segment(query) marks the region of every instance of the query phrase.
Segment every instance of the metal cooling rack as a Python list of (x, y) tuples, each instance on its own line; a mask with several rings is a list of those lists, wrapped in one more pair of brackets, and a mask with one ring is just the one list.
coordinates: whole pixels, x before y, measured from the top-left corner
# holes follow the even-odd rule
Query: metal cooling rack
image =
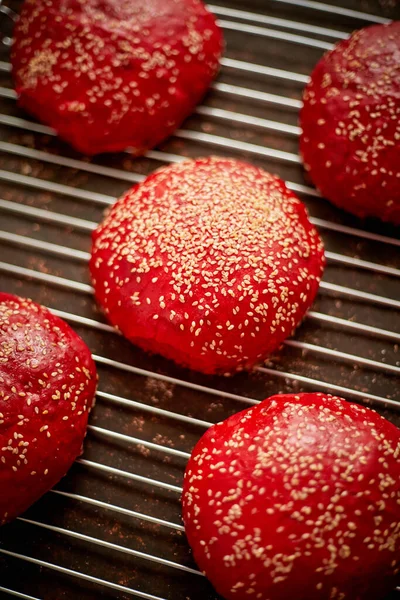
[[(376, 223), (362, 223), (332, 207), (305, 181), (297, 151), (299, 131), (297, 120), (301, 91), (315, 62), (335, 41), (345, 38), (352, 29), (387, 20), (373, 2), (355, 0), (342, 7), (306, 0), (255, 0), (245, 3), (230, 1), (230, 6), (210, 5), (224, 29), (227, 45), (220, 75), (204, 102), (168, 142), (136, 161), (128, 153), (86, 159), (58, 140), (53, 131), (17, 109), (11, 81), (7, 47), (3, 45), (0, 66), (0, 289), (34, 298), (71, 323), (92, 349), (101, 380), (83, 454), (60, 484), (19, 519), (0, 530), (0, 597), (34, 600), (120, 598), (136, 597), (151, 600), (213, 600), (217, 595), (195, 566), (184, 538), (179, 503), (183, 470), (193, 445), (209, 425), (272, 394), (303, 390), (326, 390), (372, 406), (399, 425), (400, 260), (398, 230)], [(105, 323), (92, 298), (87, 271), (91, 234), (103, 212), (125, 189), (162, 164), (211, 153), (241, 157), (285, 177), (290, 188), (302, 196), (325, 241), (328, 263), (318, 298), (297, 333), (266, 366), (231, 378), (206, 377), (180, 368), (160, 357), (147, 355), (131, 345)], [(18, 11), (21, 2), (8, 0), (8, 8)], [(11, 11), (0, 5), (0, 12), (12, 17)], [(400, 17), (393, 10), (387, 17)]]

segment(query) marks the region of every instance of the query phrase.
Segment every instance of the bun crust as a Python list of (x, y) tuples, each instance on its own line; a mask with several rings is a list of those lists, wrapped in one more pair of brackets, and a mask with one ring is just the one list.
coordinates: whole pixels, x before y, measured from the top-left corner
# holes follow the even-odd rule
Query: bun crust
[(12, 56), (12, 70), (20, 106), (54, 128), (60, 136), (81, 152), (92, 155), (104, 152), (122, 151), (129, 147), (136, 154), (141, 154), (170, 135), (194, 109), (205, 93), (218, 70), (223, 43), (222, 36), (213, 16), (199, 0), (26, 0), (15, 28)]
[(316, 230), (310, 223), (305, 207), (286, 187), (284, 182), (260, 169), (239, 161), (210, 157), (186, 162), (159, 170), (123, 196), (94, 233), (90, 268), (96, 297), (111, 322), (129, 339), (146, 350), (164, 355), (180, 364), (205, 373), (229, 373), (251, 367), (274, 351), (299, 323), (316, 296), (324, 262), (323, 246)]
[(399, 582), (400, 549), (400, 430), (371, 410), (325, 394), (313, 394), (277, 395), (210, 428), (196, 445), (186, 469), (183, 493), (183, 517), (187, 535), (196, 561), (221, 595), (228, 600), (247, 600), (251, 598), (265, 600), (331, 600), (367, 600), (383, 598)]
[(400, 21), (389, 24), (367, 27), (356, 32), (347, 40), (342, 41), (323, 57), (315, 68), (304, 93), (304, 103), (300, 119), (302, 130), (300, 148), (304, 163), (313, 181), (324, 196), (338, 206), (360, 217), (376, 217), (400, 225), (400, 184), (399, 161), (400, 125)]
[(45, 308), (29, 300), (0, 292), (0, 525), (18, 516), (62, 478), (81, 451), (89, 413), (93, 405), (96, 385), (96, 371), (89, 349), (73, 330), (59, 318), (53, 315)]

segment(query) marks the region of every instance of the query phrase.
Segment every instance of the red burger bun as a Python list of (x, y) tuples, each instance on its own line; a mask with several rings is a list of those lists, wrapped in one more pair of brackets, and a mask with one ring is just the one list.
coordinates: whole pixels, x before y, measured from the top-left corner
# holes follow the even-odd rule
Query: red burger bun
[(146, 350), (164, 355), (182, 365), (206, 373), (230, 373), (251, 367), (275, 350), (300, 322), (316, 295), (324, 263), (323, 247), (316, 229), (310, 224), (305, 207), (280, 179), (246, 163), (224, 158), (208, 157), (163, 168), (152, 174), (118, 200), (103, 222), (94, 233), (90, 269), (96, 297), (109, 320), (131, 341)]
[(106, 152), (121, 151), (129, 147), (133, 153), (140, 154), (153, 147), (173, 132), (193, 110), (205, 93), (218, 70), (223, 42), (221, 32), (213, 16), (200, 0), (58, 0), (25, 0), (15, 30), (11, 58), (13, 76), (20, 106), (55, 129), (61, 137), (81, 152), (91, 155)]
[(251, 598), (262, 600), (380, 600), (399, 582), (400, 552), (400, 431), (392, 424), (371, 410), (322, 393), (274, 396), (211, 427), (198, 442), (187, 465), (183, 489), (183, 518), (187, 536), (197, 563), (221, 595), (228, 600), (247, 600)]
[(400, 20), (386, 25), (375, 25), (357, 31), (348, 39), (340, 42), (319, 61), (304, 92), (304, 102), (300, 117), (302, 131), (300, 149), (306, 169), (314, 183), (324, 196), (338, 206), (360, 217), (375, 217), (400, 225), (400, 181), (399, 158), (400, 132)]
[(96, 371), (89, 349), (71, 328), (47, 309), (29, 300), (0, 292), (0, 525), (11, 520), (23, 512), (61, 479), (81, 452), (89, 413), (93, 405), (96, 385)]

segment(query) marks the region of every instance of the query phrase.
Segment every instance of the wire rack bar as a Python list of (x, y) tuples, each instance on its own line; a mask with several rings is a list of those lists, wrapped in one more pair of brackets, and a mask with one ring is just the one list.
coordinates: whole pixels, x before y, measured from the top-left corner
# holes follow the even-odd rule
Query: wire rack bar
[(18, 96), (15, 90), (9, 87), (0, 86), (0, 97), (3, 98), (8, 99), (17, 100)]
[[(0, 262), (0, 270), (18, 274), (29, 277), (33, 277), (63, 287), (86, 293), (93, 294), (93, 289), (91, 286), (44, 273), (39, 272), (6, 263)], [(371, 300), (372, 297), (375, 302), (394, 308), (400, 307), (400, 301), (397, 301), (383, 297), (374, 295), (333, 284), (326, 284), (321, 282), (320, 287), (325, 284), (324, 288), (329, 291), (339, 292), (346, 295), (364, 300)], [(98, 362), (134, 373), (154, 377), (154, 373), (115, 361), (107, 358), (94, 355), (94, 359)], [(352, 389), (353, 396), (369, 397), (374, 400), (386, 403), (390, 402), (378, 396), (364, 394)], [(249, 404), (255, 404), (254, 400), (230, 394), (223, 393), (225, 396), (234, 399), (238, 399)], [(190, 384), (190, 388), (211, 393), (209, 388), (195, 384)], [(290, 379), (293, 374), (276, 371), (279, 376), (286, 376)], [(317, 380), (306, 378), (308, 382), (322, 383)], [(400, 404), (393, 400), (393, 405), (399, 408)], [(176, 383), (179, 381), (182, 386), (182, 380), (175, 380), (170, 383)], [(325, 384), (325, 386), (329, 385), (333, 390), (334, 384)], [(349, 388), (342, 388), (342, 391), (347, 391)], [(294, 376), (294, 378), (301, 380), (299, 376)]]
[(301, 131), (299, 127), (285, 124), (269, 120), (263, 118), (255, 117), (242, 113), (237, 113), (232, 111), (206, 106), (199, 106), (195, 113), (205, 116), (238, 123), (242, 125), (244, 124), (255, 127), (267, 130), (274, 131), (294, 136), (299, 136)]
[(312, 0), (270, 0), (279, 3), (293, 5), (297, 7), (302, 7), (314, 10), (348, 17), (367, 21), (375, 23), (386, 23), (391, 21), (388, 19), (371, 14), (342, 7), (323, 3)]
[(314, 217), (310, 217), (310, 221), (317, 227), (349, 235), (354, 236), (372, 241), (388, 244), (400, 247), (400, 239), (382, 235), (352, 227)]
[(68, 158), (63, 156), (10, 143), (6, 142), (0, 142), (0, 150), (18, 156), (39, 160), (56, 165), (75, 169), (113, 178), (117, 177), (132, 183), (137, 183), (143, 180), (145, 176), (120, 169), (111, 168), (103, 165), (99, 165), (86, 161)]
[[(315, 217), (310, 217), (310, 221), (318, 227), (336, 232), (355, 236), (373, 241), (389, 244), (400, 247), (400, 239), (373, 233)], [(95, 165), (92, 163), (93, 172), (102, 175), (115, 177), (115, 178), (132, 182), (133, 177), (144, 177), (139, 174), (127, 172), (121, 169), (109, 168), (104, 172), (102, 165)], [(165, 162), (182, 162), (186, 157), (158, 151), (150, 151), (145, 155), (149, 158)], [(288, 188), (299, 193), (319, 197), (320, 195), (318, 191), (307, 186), (290, 182), (286, 182)], [(33, 123), (19, 118), (0, 115), (0, 122), (4, 116), (8, 125), (31, 130), (30, 125), (37, 125)], [(39, 151), (3, 142), (2, 146), (7, 152), (10, 146), (12, 152), (16, 154), (20, 151), (25, 153), (27, 150), (32, 158), (38, 158), (38, 155), (34, 156)], [(62, 191), (57, 187), (58, 193), (62, 193), (76, 197), (77, 189), (66, 185), (67, 190)], [(42, 159), (51, 162), (54, 155), (50, 153), (43, 153)], [(97, 201), (89, 191), (89, 198), (86, 194), (81, 198), (85, 200)], [(84, 161), (78, 161), (80, 170), (85, 170), (87, 163)], [(28, 183), (21, 182), (22, 186), (25, 184), (35, 188), (35, 181)], [(102, 204), (109, 204), (111, 201), (111, 197), (106, 197), (107, 199)], [(39, 179), (40, 189), (47, 183)], [(47, 128), (52, 135), (56, 135), (53, 129)], [(40, 128), (45, 127), (39, 124)], [(64, 157), (57, 157), (61, 160)], [(20, 154), (27, 156), (29, 154)]]
[(155, 150), (150, 150), (144, 155), (146, 159), (147, 158), (162, 162), (173, 163), (180, 163), (188, 159), (188, 157), (167, 152)]
[[(324, 281), (321, 281), (319, 287), (322, 290), (347, 297), (353, 298), (396, 309), (400, 309), (400, 301), (382, 296), (366, 292)], [(93, 289), (90, 285), (70, 280), (60, 277), (13, 265), (4, 262), (0, 262), (0, 269), (6, 272), (10, 272), (14, 268), (19, 270), (19, 274), (23, 276), (50, 282), (60, 287), (64, 287), (85, 293), (93, 293)], [(374, 270), (380, 272), (384, 271), (384, 266), (378, 265)], [(370, 268), (370, 265), (375, 265), (375, 263), (369, 263), (364, 261), (363, 268)], [(60, 246), (58, 254), (65, 254), (65, 247)], [(25, 238), (24, 244), (28, 247), (32, 238)], [(347, 257), (343, 257), (344, 264), (348, 265)], [(53, 244), (48, 244), (48, 250), (55, 245)], [(8, 236), (10, 242), (15, 238)], [(79, 253), (74, 257), (79, 260)], [(32, 242), (36, 246), (36, 239)], [(83, 260), (88, 260), (88, 256)], [(7, 238), (7, 232), (4, 233)]]
[(121, 477), (134, 481), (138, 481), (147, 485), (178, 493), (180, 495), (183, 491), (181, 487), (176, 486), (152, 479), (148, 477), (139, 475), (135, 473), (125, 471), (111, 467), (102, 463), (99, 463), (83, 459), (78, 459), (74, 462), (85, 467)]
[[(334, 389), (346, 393), (361, 400), (367, 398), (374, 401), (379, 404), (390, 405), (400, 411), (400, 402), (389, 400), (383, 397), (370, 394), (344, 387), (338, 386), (325, 382), (291, 373), (260, 367), (255, 367), (255, 370), (279, 377), (300, 381), (316, 387), (320, 386), (325, 388)], [(122, 370), (133, 372), (138, 375), (142, 374), (149, 377), (161, 379), (165, 381), (172, 379), (166, 376), (159, 377), (159, 374), (142, 370), (127, 364), (96, 355), (92, 355), (95, 361)], [(261, 401), (241, 396), (229, 394), (203, 386), (198, 386), (195, 384), (189, 384), (193, 390), (193, 385), (197, 387), (201, 387), (200, 391), (226, 397), (227, 396), (246, 404), (256, 405)], [(189, 387), (186, 381), (177, 379), (173, 379), (172, 383), (185, 387)]]
[(64, 278), (50, 274), (41, 272), (0, 261), (0, 271), (16, 275), (20, 275), (22, 277), (34, 279), (48, 283), (61, 288), (72, 290), (77, 292), (91, 295), (93, 293), (93, 289), (90, 285), (79, 282), (77, 282)]
[(118, 331), (113, 327), (105, 323), (81, 316), (72, 314), (65, 311), (50, 308), (49, 310), (55, 315), (59, 316), (59, 317), (72, 322), (102, 331), (109, 333), (118, 333)]
[(213, 423), (184, 415), (156, 407), (151, 406), (143, 403), (98, 390), (96, 393), (97, 397), (105, 400), (110, 403), (116, 404), (118, 406), (125, 406), (129, 408), (136, 408), (144, 412), (148, 412), (154, 415), (160, 416), (186, 423), (192, 425), (207, 428), (213, 425)]
[[(284, 344), (290, 346), (296, 347), (303, 350), (311, 350), (327, 356), (334, 356), (345, 361), (351, 361), (353, 364), (365, 366), (389, 372), (395, 374), (399, 373), (399, 367), (385, 363), (368, 359), (323, 347), (294, 340), (286, 340)], [(355, 329), (359, 332), (364, 333), (372, 333), (381, 337), (387, 338), (395, 342), (400, 342), (400, 334), (368, 326), (364, 324), (360, 324), (315, 312), (309, 311), (308, 316), (312, 319), (346, 327), (350, 329)], [(74, 321), (83, 324), (96, 328), (98, 325), (103, 326), (100, 322), (61, 311), (49, 309), (55, 314), (70, 321)], [(211, 423), (185, 416), (185, 420), (190, 419), (191, 424), (199, 424), (210, 427)], [(118, 331), (107, 325), (109, 332), (120, 335)], [(178, 418), (177, 414), (168, 412), (168, 416)], [(105, 397), (113, 396), (98, 392), (98, 395)], [(247, 400), (241, 396), (234, 396), (234, 399)], [(122, 365), (126, 367), (125, 363), (119, 363), (119, 369)], [(96, 357), (101, 360), (109, 360), (102, 357)], [(124, 399), (117, 397), (119, 402)], [(135, 403), (142, 407), (141, 403)], [(215, 391), (220, 395), (222, 392)], [(153, 408), (151, 410), (161, 411)], [(127, 402), (132, 403), (129, 399)], [(183, 418), (180, 414), (179, 418)]]
[(371, 334), (373, 336), (397, 343), (400, 343), (400, 333), (395, 332), (374, 327), (365, 324), (343, 319), (341, 318), (311, 310), (306, 314), (306, 318), (322, 323), (340, 327), (352, 331), (365, 335)]
[(0, 71), (3, 72), (11, 72), (11, 63), (4, 61), (0, 60)]
[(0, 170), (0, 180), (45, 191), (68, 196), (82, 200), (85, 200), (97, 203), (104, 206), (109, 206), (115, 202), (115, 198), (103, 194), (76, 188), (62, 184), (27, 176), (17, 173), (12, 173), (4, 170)]
[[(319, 322), (341, 327), (349, 330), (356, 331), (361, 334), (369, 334), (396, 343), (400, 343), (400, 333), (395, 332), (344, 319), (315, 311), (308, 311), (306, 315), (306, 319), (314, 320)], [(75, 323), (88, 326), (94, 328), (107, 332), (115, 334), (119, 332), (115, 328), (107, 324), (102, 323), (98, 321), (63, 311), (54, 309), (49, 309), (55, 314), (60, 317)]]
[[(311, 344), (296, 340), (284, 340), (284, 345), (295, 347), (299, 349), (313, 351), (326, 356), (334, 356), (343, 360), (352, 362), (354, 364), (373, 368), (395, 374), (400, 374), (400, 368), (390, 364), (372, 360), (324, 347)], [(372, 333), (380, 337), (384, 337), (396, 342), (400, 342), (400, 333), (391, 332), (368, 326), (364, 324), (360, 324), (315, 312), (310, 310), (306, 315), (313, 319), (339, 325), (365, 333)], [(95, 320), (82, 317), (62, 311), (50, 309), (53, 313), (67, 320), (75, 322), (89, 326), (93, 328), (103, 330), (120, 336), (120, 332), (111, 326), (107, 325)], [(211, 423), (203, 422), (196, 420), (196, 424), (201, 423), (211, 425)], [(175, 418), (178, 416), (174, 413), (169, 413)]]
[(285, 97), (270, 93), (258, 91), (253, 89), (220, 82), (215, 82), (211, 85), (211, 89), (230, 95), (236, 96), (267, 103), (268, 104), (273, 104), (289, 108), (296, 110), (300, 110), (302, 106), (302, 101)]
[[(245, 152), (278, 160), (298, 164), (302, 163), (300, 157), (296, 154), (278, 150), (271, 148), (257, 145), (252, 143), (242, 142), (228, 138), (211, 134), (204, 133), (199, 131), (185, 130), (181, 129), (174, 132), (174, 136), (183, 139), (210, 144), (220, 147), (227, 148), (231, 148)], [(1, 173), (5, 173), (3, 179), (7, 179), (7, 172), (2, 171)], [(53, 184), (53, 186), (65, 187), (60, 184)], [(110, 203), (102, 198), (105, 204)], [(145, 177), (142, 177), (138, 180), (141, 180)], [(99, 194), (100, 197), (104, 195)]]
[(361, 269), (369, 270), (389, 276), (400, 277), (400, 271), (399, 269), (380, 264), (375, 263), (352, 257), (329, 251), (325, 251), (325, 255), (328, 260), (332, 263), (350, 266), (351, 267), (357, 267)]
[[(356, 390), (326, 382), (283, 371), (261, 367), (255, 367), (254, 370), (279, 377), (299, 381), (315, 387), (321, 387), (324, 389), (334, 389), (362, 400), (367, 399), (372, 400), (381, 405), (387, 405), (400, 410), (400, 402), (389, 400), (383, 397), (374, 395)], [(92, 356), (96, 362), (105, 363), (112, 367), (119, 369), (142, 374), (137, 372), (137, 368), (130, 365), (95, 355)], [(234, 395), (236, 400), (246, 404), (258, 404), (261, 400), (256, 400), (241, 396)], [(186, 381), (174, 379), (174, 384), (188, 387)], [(204, 391), (208, 393), (213, 393), (209, 387), (201, 386), (203, 389), (198, 391)], [(222, 394), (219, 390), (214, 390), (218, 393), (214, 395), (227, 396), (226, 392)], [(146, 372), (146, 376), (156, 378), (154, 373)], [(166, 380), (163, 375), (163, 380)], [(191, 389), (193, 384), (190, 384)]]
[[(400, 247), (400, 240), (362, 230), (317, 218), (311, 217), (313, 223), (319, 227), (368, 239), (398, 246)], [(7, 115), (0, 115), (0, 121), (7, 125), (24, 129), (31, 131), (36, 131), (36, 124), (40, 130), (45, 129), (47, 134), (56, 135), (54, 130), (42, 125), (34, 123), (18, 117), (11, 117)], [(51, 162), (54, 155), (47, 152), (45, 153), (6, 142), (2, 142), (2, 147), (5, 151), (9, 151), (22, 156), (28, 156), (27, 152), (33, 158), (40, 158), (36, 152), (41, 152), (42, 159)], [(145, 157), (164, 162), (171, 162), (180, 163), (187, 157), (154, 150), (148, 151)], [(113, 169), (109, 168), (104, 172), (101, 165), (93, 165), (93, 171), (100, 175), (108, 175), (124, 181), (131, 181), (131, 173), (120, 169)], [(313, 188), (299, 184), (294, 183), (289, 181), (285, 184), (293, 191), (311, 196), (320, 197), (319, 192)], [(86, 166), (86, 161), (79, 161), (79, 168), (84, 171)], [(134, 177), (141, 174), (134, 173)], [(62, 161), (62, 156), (57, 158)], [(33, 125), (34, 129), (30, 126)]]
[(43, 561), (39, 559), (10, 551), (0, 547), (0, 554), (2, 554), (34, 564), (41, 567), (50, 569), (68, 576), (87, 581), (117, 591), (148, 600), (165, 600), (167, 599), (152, 595), (105, 580), (83, 573), (66, 568), (56, 564)]
[(230, 30), (238, 32), (247, 33), (268, 38), (291, 43), (317, 49), (328, 50), (333, 49), (333, 44), (300, 35), (289, 33), (279, 30), (275, 30), (263, 27), (225, 20), (226, 19), (219, 19), (218, 22), (219, 26), (226, 30)]
[[(224, 67), (233, 69), (263, 75), (270, 77), (298, 83), (304, 85), (309, 81), (309, 77), (301, 74), (284, 70), (248, 62), (227, 57), (222, 57), (220, 60), (220, 64)], [(0, 71), (1, 69), (1, 60), (0, 62)]]
[(140, 445), (153, 450), (188, 460), (190, 458), (190, 454), (173, 448), (153, 443), (146, 440), (123, 434), (100, 427), (92, 425), (88, 425), (88, 430), (93, 433), (108, 438), (129, 443), (130, 444)]
[(97, 500), (93, 498), (59, 490), (52, 489), (50, 492), (51, 493), (76, 501), (88, 504), (126, 516), (136, 519), (149, 522), (156, 525), (160, 525), (175, 530), (184, 532), (184, 527), (178, 524), (135, 511), (118, 506), (112, 504)]
[(182, 488), (177, 486), (156, 480), (133, 473), (122, 470), (89, 460), (83, 459), (78, 459), (74, 462), (85, 467), (113, 475), (153, 486), (180, 494), (182, 493)]
[(0, 586), (0, 592), (3, 592), (8, 594), (14, 597), (20, 598), (24, 600), (39, 600), (38, 598), (7, 588)]
[(99, 225), (97, 223), (74, 217), (53, 212), (46, 209), (41, 209), (18, 203), (5, 200), (0, 198), (0, 209), (15, 214), (34, 219), (38, 219), (42, 221), (57, 224), (70, 226), (82, 231), (91, 232)]
[(5, 231), (0, 230), (0, 241), (16, 244), (23, 247), (33, 249), (68, 258), (86, 262), (90, 259), (90, 254), (86, 252), (71, 248), (64, 247), (57, 244), (47, 242)]
[(397, 401), (385, 398), (364, 392), (314, 379), (293, 373), (284, 372), (265, 367), (255, 367), (255, 370), (271, 376), (299, 382), (303, 383), (309, 386), (326, 390), (329, 392), (337, 392), (360, 400), (368, 404), (371, 401), (379, 405), (393, 408), (398, 412), (400, 409), (400, 403)]
[[(34, 238), (23, 236), (6, 231), (0, 230), (0, 240), (11, 243), (65, 257), (70, 258), (84, 262), (90, 261), (90, 253), (52, 243), (43, 242)], [(346, 256), (341, 254), (328, 251), (325, 251), (325, 255), (329, 262), (354, 268), (355, 267), (371, 271), (389, 276), (400, 277), (400, 270), (395, 268), (384, 265)], [(64, 218), (63, 225), (71, 225), (70, 219), (68, 215), (62, 215)], [(94, 230), (98, 225), (94, 222), (86, 222), (91, 224), (90, 231)], [(51, 220), (51, 211), (46, 211), (49, 212), (47, 221)], [(0, 199), (0, 209), (5, 207)], [(61, 222), (60, 216), (59, 212), (57, 222)], [(20, 210), (20, 213), (24, 214), (24, 210)]]
[(238, 150), (290, 163), (300, 164), (301, 162), (299, 155), (262, 146), (246, 142), (242, 142), (228, 138), (198, 131), (186, 130), (177, 130), (174, 134), (175, 137), (192, 141), (214, 145), (220, 147)]
[(327, 357), (332, 357), (358, 366), (361, 365), (372, 369), (379, 370), (395, 375), (400, 375), (400, 367), (377, 361), (368, 359), (351, 354), (320, 346), (296, 340), (285, 340), (284, 344), (287, 346), (302, 350), (309, 351)]
[[(1, 113), (0, 116), (0, 124), (20, 128), (35, 133), (52, 136), (57, 136), (56, 132), (51, 128), (47, 126), (40, 123), (31, 121), (18, 117)], [(0, 96), (1, 98), (1, 91)]]
[(44, 523), (40, 521), (19, 517), (16, 517), (18, 521), (22, 522), (66, 536), (118, 552), (126, 554), (138, 558), (192, 574), (204, 577), (203, 573), (197, 570), (166, 559), (141, 552), (125, 546), (123, 546), (84, 534), (74, 531)]
[[(300, 100), (295, 100), (288, 97), (278, 95), (259, 91), (231, 84), (226, 84), (218, 82), (215, 82), (211, 84), (210, 88), (227, 94), (246, 98), (294, 109), (300, 109), (302, 104), (301, 104)], [(17, 101), (17, 94), (13, 89), (6, 87), (0, 86), (0, 98), (2, 98)], [(40, 133), (44, 133), (44, 131), (38, 131)], [(197, 112), (196, 108), (193, 112)]]
[(17, 97), (16, 92), (12, 89), (5, 87), (0, 87), (0, 97), (4, 98), (9, 99), (15, 100)]
[[(83, 171), (88, 171), (103, 176), (107, 176), (131, 183), (135, 183), (144, 179), (144, 175), (139, 174), (115, 168), (108, 168), (103, 171), (103, 166), (84, 161), (74, 160), (74, 164), (73, 168), (78, 168)], [(64, 161), (64, 157), (14, 144), (6, 142), (0, 142), (0, 150), (16, 155), (34, 159), (39, 159), (52, 164), (56, 164), (64, 166), (71, 166)], [(145, 157), (164, 162), (172, 162), (179, 163), (188, 159), (185, 156), (175, 155), (158, 151), (149, 151)], [(312, 188), (291, 182), (286, 182), (287, 186), (293, 190), (308, 195), (320, 197), (319, 192)], [(22, 176), (28, 178), (29, 182), (16, 180), (15, 182), (32, 187), (37, 187), (35, 182), (39, 181), (39, 189), (42, 189), (43, 181), (34, 177), (28, 176)], [(12, 117), (11, 126), (21, 126), (24, 128), (31, 122)], [(57, 188), (58, 193), (67, 195), (71, 195), (67, 190), (73, 190), (72, 196), (78, 189), (71, 186), (63, 186), (63, 188)], [(108, 205), (111, 197), (107, 196), (105, 201), (103, 196), (103, 200), (99, 202)], [(11, 177), (10, 171), (4, 171), (7, 182)], [(83, 199), (96, 202), (95, 198), (85, 196)], [(56, 162), (52, 159), (56, 155)], [(200, 133), (198, 132), (187, 132), (189, 133)], [(183, 132), (183, 137), (187, 133)], [(69, 164), (70, 159), (66, 159)], [(269, 149), (274, 152), (273, 148)], [(18, 123), (22, 120), (22, 124)], [(277, 122), (277, 126), (281, 125)], [(208, 141), (204, 139), (200, 141)]]
[(278, 18), (263, 14), (240, 10), (213, 4), (209, 4), (208, 7), (210, 11), (219, 16), (230, 17), (263, 24), (286, 28), (322, 36), (340, 39), (346, 39), (349, 35), (349, 33), (328, 28), (316, 26), (311, 24), (294, 21), (282, 18)]
[(320, 290), (331, 292), (347, 297), (359, 300), (370, 302), (378, 305), (385, 306), (389, 308), (400, 309), (400, 302), (394, 299), (357, 290), (343, 286), (323, 281), (320, 281)]
[(185, 387), (189, 389), (224, 398), (246, 403), (251, 405), (258, 404), (259, 400), (219, 390), (202, 385), (190, 382), (137, 367), (94, 354), (93, 357), (96, 362), (110, 367), (122, 370), (146, 377), (159, 380), (168, 383)]

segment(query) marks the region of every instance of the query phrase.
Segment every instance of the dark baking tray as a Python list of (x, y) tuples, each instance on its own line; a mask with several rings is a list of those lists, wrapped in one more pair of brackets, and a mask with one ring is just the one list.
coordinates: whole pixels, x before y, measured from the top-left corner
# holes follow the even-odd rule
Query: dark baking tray
[[(116, 439), (93, 429), (88, 434), (83, 459), (97, 464), (76, 464), (56, 488), (73, 496), (49, 493), (24, 515), (29, 522), (18, 520), (0, 530), (0, 587), (15, 591), (18, 597), (52, 600), (144, 597), (171, 600), (210, 600), (217, 597), (204, 577), (183, 569), (196, 569), (181, 528), (179, 494), (186, 457), (205, 428), (203, 421), (215, 422), (272, 393), (324, 389), (360, 402), (370, 402), (380, 412), (400, 426), (399, 352), (400, 263), (398, 230), (373, 222), (359, 222), (313, 194), (300, 165), (274, 154), (274, 150), (297, 154), (296, 131), (285, 126), (296, 127), (302, 83), (325, 48), (341, 35), (382, 18), (400, 17), (392, 2), (342, 1), (340, 5), (275, 0), (229, 1), (218, 1), (218, 16), (225, 21), (226, 52), (218, 83), (203, 102), (207, 108), (189, 118), (180, 132), (147, 157), (135, 161), (127, 154), (101, 156), (91, 161), (77, 154), (16, 108), (8, 66), (8, 47), (2, 46), (0, 60), (0, 113), (0, 289), (29, 297), (63, 313), (97, 356), (101, 389), (90, 425), (138, 439)], [(206, 377), (182, 369), (158, 356), (149, 356), (99, 325), (105, 322), (84, 284), (89, 285), (85, 259), (90, 247), (90, 222), (100, 221), (105, 205), (143, 175), (179, 156), (193, 157), (210, 153), (244, 158), (293, 182), (319, 225), (330, 255), (324, 281), (349, 289), (322, 288), (311, 314), (296, 333), (297, 346), (286, 346), (272, 359), (267, 370), (228, 378)], [(103, 465), (142, 477), (135, 478), (101, 469)], [(280, 75), (253, 65), (288, 71)], [(372, 297), (354, 297), (354, 290), (369, 293)], [(9, 0), (8, 6), (18, 12), (20, 3)], [(192, 418), (180, 420), (162, 410)], [(287, 98), (275, 102), (267, 93)], [(0, 592), (0, 598), (12, 598), (11, 592)], [(7, 17), (2, 15), (2, 28), (7, 31)], [(248, 13), (226, 12), (223, 6)], [(374, 263), (358, 265), (355, 258)], [(251, 116), (275, 122), (252, 121)], [(385, 398), (392, 401), (391, 409), (385, 406)], [(249, 118), (237, 121), (237, 113)]]

